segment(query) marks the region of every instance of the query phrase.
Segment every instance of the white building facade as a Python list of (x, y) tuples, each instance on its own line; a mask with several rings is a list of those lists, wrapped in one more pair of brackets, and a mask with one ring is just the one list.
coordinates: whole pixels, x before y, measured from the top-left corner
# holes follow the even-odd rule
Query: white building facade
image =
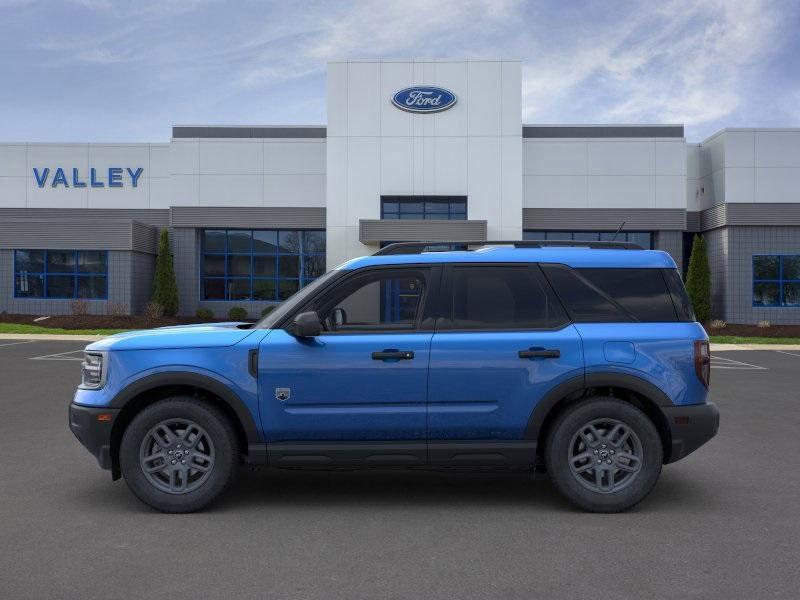
[(203, 307), (222, 317), (234, 306), (243, 306), (253, 318), (329, 268), (393, 241), (526, 239), (598, 240), (615, 238), (670, 252), (681, 267), (686, 264), (693, 234), (702, 232), (708, 242), (713, 275), (714, 317), (733, 322), (800, 323), (800, 129), (725, 129), (702, 143), (686, 143), (682, 125), (526, 125), (521, 120), (521, 64), (517, 61), (415, 60), (336, 61), (328, 64), (327, 126), (175, 126), (169, 144), (78, 144), (0, 142), (0, 312), (34, 314), (69, 314), (75, 300), (86, 300), (92, 312), (141, 312), (150, 297), (158, 231), (170, 230), (180, 293), (180, 313), (189, 315)]

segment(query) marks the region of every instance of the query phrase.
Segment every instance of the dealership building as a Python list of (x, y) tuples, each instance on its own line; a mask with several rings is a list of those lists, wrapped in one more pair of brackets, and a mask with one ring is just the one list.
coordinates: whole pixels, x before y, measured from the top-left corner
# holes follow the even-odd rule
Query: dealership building
[(705, 235), (711, 268), (714, 317), (733, 323), (800, 323), (800, 129), (725, 129), (701, 142), (686, 142), (683, 125), (539, 125), (522, 123), (521, 62), (500, 60), (361, 60), (328, 63), (326, 126), (174, 126), (169, 143), (52, 143), (0, 142), (0, 312), (34, 314), (69, 314), (75, 299), (86, 299), (91, 312), (141, 312), (150, 298), (159, 230), (170, 230), (182, 314), (192, 315), (203, 306), (224, 317), (232, 306), (244, 306), (253, 318), (329, 268), (350, 258), (372, 253), (387, 242), (427, 240), (609, 240), (614, 238), (669, 252), (682, 269), (687, 265), (693, 234)]

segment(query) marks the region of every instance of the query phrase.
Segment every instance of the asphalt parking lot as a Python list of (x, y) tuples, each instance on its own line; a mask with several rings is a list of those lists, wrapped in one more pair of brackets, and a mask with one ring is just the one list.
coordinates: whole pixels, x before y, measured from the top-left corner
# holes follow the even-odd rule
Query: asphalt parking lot
[(721, 431), (715, 439), (685, 460), (666, 467), (653, 494), (633, 511), (617, 515), (587, 515), (565, 504), (545, 476), (534, 480), (519, 474), (372, 471), (343, 472), (242, 471), (232, 490), (208, 511), (191, 515), (162, 515), (137, 502), (122, 481), (112, 482), (68, 431), (66, 407), (78, 380), (81, 342), (0, 342), (0, 598), (307, 598), (311, 599), (398, 598), (797, 598), (800, 587), (800, 468), (799, 352), (747, 351), (717, 353), (712, 361), (712, 398), (721, 408)]

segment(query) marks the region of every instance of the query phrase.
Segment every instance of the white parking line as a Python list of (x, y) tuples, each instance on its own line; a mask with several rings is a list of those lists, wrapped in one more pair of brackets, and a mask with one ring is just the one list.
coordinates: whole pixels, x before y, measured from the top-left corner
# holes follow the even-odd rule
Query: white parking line
[(798, 357), (800, 357), (800, 354), (794, 353), (778, 350), (775, 351), (775, 352), (787, 355)]
[(0, 344), (0, 347), (15, 346), (13, 345), (26, 344), (32, 343), (36, 340), (27, 340), (23, 341), (19, 341), (7, 343)]
[[(759, 366), (744, 362), (712, 355), (711, 369), (750, 370), (769, 370), (765, 367)], [(723, 364), (714, 364), (720, 361), (724, 361)]]
[(29, 358), (32, 360), (38, 360), (71, 361), (83, 361), (83, 357), (68, 357), (64, 355), (79, 353), (77, 352), (83, 353), (83, 349), (70, 351), (54, 354), (34, 357)]

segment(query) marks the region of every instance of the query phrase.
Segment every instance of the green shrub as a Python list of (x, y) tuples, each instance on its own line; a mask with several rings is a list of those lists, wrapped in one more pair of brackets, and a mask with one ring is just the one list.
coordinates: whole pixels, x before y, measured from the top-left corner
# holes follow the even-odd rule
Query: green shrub
[(214, 317), (213, 312), (207, 308), (198, 308), (196, 312), (196, 316), (198, 319), (207, 320), (205, 321), (212, 320)]
[(149, 322), (153, 322), (159, 320), (163, 315), (163, 307), (159, 303), (155, 302), (148, 302), (145, 307), (144, 314), (146, 318)]
[(261, 316), (264, 317), (271, 313), (276, 307), (276, 305), (267, 305), (261, 312)]
[(164, 229), (161, 233), (156, 261), (152, 301), (162, 307), (163, 314), (167, 316), (175, 316), (178, 311), (178, 292), (168, 231)]
[(241, 321), (246, 320), (248, 316), (248, 311), (244, 308), (239, 306), (235, 306), (230, 309), (228, 313), (229, 319), (233, 321)]
[(686, 290), (692, 302), (697, 320), (702, 323), (707, 323), (711, 317), (711, 279), (705, 241), (702, 236), (695, 235), (693, 242), (686, 282)]

